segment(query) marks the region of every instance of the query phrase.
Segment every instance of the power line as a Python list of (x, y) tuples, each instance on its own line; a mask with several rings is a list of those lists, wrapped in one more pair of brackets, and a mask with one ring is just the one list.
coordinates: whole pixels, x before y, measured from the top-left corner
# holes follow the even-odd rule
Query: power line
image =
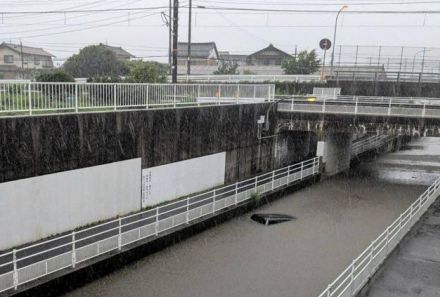
[[(397, 1), (389, 2), (385, 1), (377, 2), (360, 2), (356, 3), (338, 2), (331, 3), (325, 2), (327, 3), (321, 2), (293, 2), (295, 3), (289, 2), (269, 2), (265, 3), (252, 1), (245, 1), (247, 2), (239, 1), (234, 1), (233, 4), (257, 5), (262, 6), (272, 5), (283, 6), (338, 6), (348, 4), (351, 6), (358, 6), (381, 5), (403, 5), (426, 4), (440, 4), (440, 1)], [(196, 1), (205, 4), (206, 2), (213, 3), (219, 3), (228, 4), (232, 3), (227, 1), (209, 0), (203, 1)]]
[(136, 11), (155, 10), (169, 8), (165, 6), (157, 6), (155, 7), (145, 7), (123, 8), (116, 8), (98, 9), (76, 10), (61, 10), (39, 11), (6, 11), (0, 12), (0, 14), (6, 15), (23, 14), (60, 14), (83, 13), (94, 13), (113, 12)]
[[(257, 12), (264, 12), (269, 13), (269, 12), (292, 13), (317, 14), (336, 14), (339, 10), (328, 10), (306, 9), (282, 9), (260, 8), (234, 7), (216, 6), (204, 6), (200, 5), (193, 8), (203, 10), (229, 11), (234, 11)], [(343, 13), (346, 14), (440, 14), (440, 10), (348, 10)]]

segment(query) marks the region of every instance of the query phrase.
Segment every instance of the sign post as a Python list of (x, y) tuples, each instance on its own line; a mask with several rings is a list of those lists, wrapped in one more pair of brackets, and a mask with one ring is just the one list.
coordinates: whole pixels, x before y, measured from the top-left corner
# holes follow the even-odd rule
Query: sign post
[(324, 54), (323, 63), (321, 68), (321, 72), (320, 79), (323, 80), (325, 79), (325, 68), (326, 56), (327, 50), (329, 50), (331, 48), (332, 44), (330, 40), (326, 38), (325, 38), (321, 40), (319, 44), (321, 49), (324, 50)]

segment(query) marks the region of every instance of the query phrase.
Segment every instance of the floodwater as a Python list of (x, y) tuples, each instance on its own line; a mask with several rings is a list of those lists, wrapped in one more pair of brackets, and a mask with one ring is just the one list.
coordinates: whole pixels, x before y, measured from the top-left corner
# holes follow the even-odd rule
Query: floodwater
[[(347, 176), (340, 176), (315, 184), (209, 230), (143, 259), (114, 273), (67, 294), (70, 297), (97, 296), (124, 297), (138, 296), (183, 297), (227, 297), (231, 296), (250, 297), (260, 296), (271, 297), (290, 296), (317, 297), (331, 281), (335, 279), (379, 234), (425, 190), (430, 181), (440, 171), (435, 165), (440, 162), (439, 149), (440, 139), (422, 139), (406, 151), (387, 155), (359, 165)], [(294, 216), (297, 220), (270, 226), (264, 226), (249, 219), (255, 213), (280, 213)]]

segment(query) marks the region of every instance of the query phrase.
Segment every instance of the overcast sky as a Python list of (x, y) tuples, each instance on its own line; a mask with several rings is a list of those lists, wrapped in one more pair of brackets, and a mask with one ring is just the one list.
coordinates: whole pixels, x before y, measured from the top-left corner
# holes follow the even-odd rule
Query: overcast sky
[[(40, 0), (0, 0), (2, 16), (0, 35), (3, 41), (17, 42), (21, 39), (24, 44), (42, 47), (54, 54), (60, 60), (64, 59), (88, 44), (101, 42), (124, 47), (136, 56), (165, 61), (168, 47), (168, 32), (161, 15), (162, 11), (167, 13), (168, 0)], [(336, 11), (344, 4), (348, 5), (347, 13), (341, 14), (337, 43), (347, 45), (436, 47), (440, 48), (440, 14), (353, 14), (356, 10), (423, 10), (440, 11), (440, 1), (406, 0), (353, 0), (349, 1), (329, 0), (216, 0), (207, 1), (194, 0), (193, 6), (220, 7), (233, 7), (290, 10), (325, 10)], [(271, 43), (285, 51), (293, 53), (296, 45), (299, 50), (317, 48), (319, 40), (324, 37), (332, 38), (336, 13), (318, 13), (242, 11), (209, 10), (195, 7), (193, 14), (193, 41), (216, 41), (218, 49), (238, 53), (251, 53), (264, 47)], [(131, 11), (58, 13), (52, 14), (8, 14), (8, 12), (20, 12), (62, 10), (85, 10), (129, 8), (141, 7), (161, 7), (150, 10), (139, 10)], [(188, 0), (181, 0), (181, 7), (179, 41), (186, 41), (188, 24)], [(426, 55), (440, 56), (434, 49)]]

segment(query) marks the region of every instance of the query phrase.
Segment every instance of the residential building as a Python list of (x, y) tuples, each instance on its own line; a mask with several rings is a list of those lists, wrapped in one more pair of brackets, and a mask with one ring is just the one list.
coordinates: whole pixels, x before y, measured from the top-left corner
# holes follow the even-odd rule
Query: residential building
[(230, 53), (226, 51), (221, 51), (223, 52), (219, 52), (220, 57), (220, 61), (223, 62), (236, 64), (240, 66), (245, 66), (247, 63), (247, 55), (237, 54), (230, 54)]
[(3, 79), (29, 78), (34, 70), (53, 69), (53, 55), (42, 48), (39, 48), (3, 42), (0, 45), (0, 74)]
[(252, 54), (247, 57), (247, 64), (250, 65), (278, 65), (280, 66), (285, 59), (288, 58), (292, 57), (291, 55), (277, 48), (271, 44), (269, 46)]
[(135, 58), (135, 56), (130, 53), (122, 48), (123, 47), (118, 47), (106, 45), (101, 43), (100, 45), (112, 51), (116, 56), (119, 60), (129, 60), (133, 58)]
[[(206, 42), (204, 43), (191, 43), (191, 65), (217, 65), (219, 60), (219, 53), (215, 42)], [(180, 42), (178, 44), (178, 65), (187, 65), (188, 55), (188, 43)]]

